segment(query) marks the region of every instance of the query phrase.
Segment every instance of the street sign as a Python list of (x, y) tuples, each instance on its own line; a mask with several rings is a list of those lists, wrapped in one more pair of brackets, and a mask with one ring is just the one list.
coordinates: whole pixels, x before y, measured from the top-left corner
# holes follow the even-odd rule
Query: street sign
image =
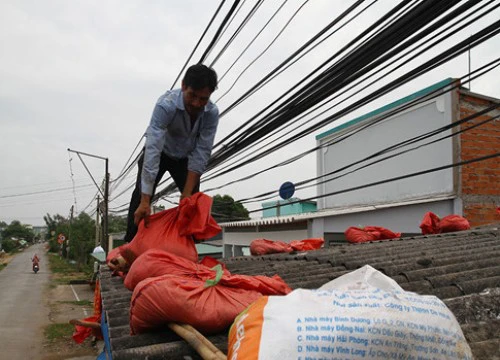
[(291, 182), (286, 182), (282, 184), (279, 190), (279, 193), (282, 199), (286, 200), (292, 197), (295, 191), (295, 185)]
[(63, 234), (59, 234), (57, 240), (59, 244), (63, 244), (66, 239), (65, 235)]

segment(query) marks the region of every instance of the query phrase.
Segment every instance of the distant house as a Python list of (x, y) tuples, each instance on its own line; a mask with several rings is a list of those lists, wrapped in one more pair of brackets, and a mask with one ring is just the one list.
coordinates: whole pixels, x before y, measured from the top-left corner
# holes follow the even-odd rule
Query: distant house
[[(317, 176), (323, 176), (325, 180), (317, 185), (318, 211), (296, 215), (266, 217), (256, 220), (223, 223), (224, 257), (239, 256), (252, 240), (258, 238), (287, 241), (311, 237), (324, 237), (327, 242), (343, 241), (345, 230), (350, 226), (378, 225), (408, 235), (420, 233), (419, 225), (424, 214), (429, 210), (441, 217), (451, 214), (464, 215), (473, 226), (492, 223), (499, 220), (496, 209), (500, 202), (500, 161), (496, 158), (474, 163), (461, 167), (451, 167), (441, 170), (399, 180), (382, 183), (385, 180), (500, 152), (498, 108), (455, 127), (450, 127), (453, 123), (499, 103), (500, 100), (471, 92), (463, 88), (451, 88), (460, 84), (456, 80), (450, 78), (331, 129), (316, 136), (317, 145), (322, 147), (317, 152)], [(427, 138), (417, 139), (408, 147), (403, 147), (393, 152), (386, 152), (385, 157), (401, 150), (415, 149), (347, 174), (347, 172), (367, 164), (371, 160), (363, 160), (376, 153), (418, 136), (446, 126), (450, 128)], [(351, 191), (346, 190), (376, 182), (380, 184)], [(478, 126), (455, 136), (453, 134), (478, 124)], [(357, 161), (358, 165), (344, 169)], [(425, 143), (444, 138), (429, 145)], [(482, 121), (490, 121), (479, 126)]]
[(315, 212), (317, 209), (316, 202), (312, 201), (301, 201), (297, 198), (292, 198), (284, 200), (278, 200), (270, 201), (262, 203), (263, 214), (263, 218), (266, 218), (276, 216), (283, 216), (297, 214), (301, 214), (311, 212)]

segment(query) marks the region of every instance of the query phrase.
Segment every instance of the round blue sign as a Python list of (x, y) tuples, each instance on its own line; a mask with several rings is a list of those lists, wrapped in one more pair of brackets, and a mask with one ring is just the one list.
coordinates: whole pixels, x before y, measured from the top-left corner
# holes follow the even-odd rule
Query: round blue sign
[(282, 184), (279, 190), (279, 195), (280, 195), (282, 199), (288, 199), (292, 197), (295, 191), (295, 185), (291, 182), (286, 182)]

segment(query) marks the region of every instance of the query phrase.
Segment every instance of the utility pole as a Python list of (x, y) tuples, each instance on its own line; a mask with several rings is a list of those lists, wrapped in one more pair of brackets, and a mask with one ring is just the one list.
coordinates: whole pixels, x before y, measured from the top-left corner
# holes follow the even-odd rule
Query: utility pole
[(71, 238), (72, 244), (71, 246), (75, 246), (77, 244), (74, 244), (72, 239), (71, 234), (73, 218), (74, 209), (74, 205), (72, 205), (70, 209), (70, 223), (69, 230), (68, 239), (66, 239), (66, 258), (69, 259), (69, 243)]
[[(68, 152), (76, 153), (79, 158), (96, 186), (103, 197), (104, 208), (103, 213), (103, 221), (102, 221), (104, 233), (104, 238), (101, 245), (107, 254), (108, 251), (108, 240), (109, 236), (108, 231), (108, 213), (109, 191), (109, 181), (108, 162), (108, 158), (103, 157), (86, 153), (79, 151), (72, 150), (68, 148)], [(104, 193), (101, 189), (90, 172), (82, 158), (81, 155), (87, 156), (100, 159), (105, 161), (105, 176)]]
[(99, 212), (100, 198), (98, 194), (97, 196), (97, 201), (96, 220), (96, 228), (95, 243), (95, 247), (97, 247), (99, 245), (100, 241), (100, 231), (99, 216)]
[(109, 238), (108, 216), (109, 191), (109, 181), (108, 162), (108, 158), (106, 158), (105, 161), (105, 179), (104, 200), (104, 208), (105, 208), (104, 212), (105, 216), (103, 218), (104, 234), (105, 236), (103, 240), (104, 245), (103, 247), (107, 254), (108, 250)]

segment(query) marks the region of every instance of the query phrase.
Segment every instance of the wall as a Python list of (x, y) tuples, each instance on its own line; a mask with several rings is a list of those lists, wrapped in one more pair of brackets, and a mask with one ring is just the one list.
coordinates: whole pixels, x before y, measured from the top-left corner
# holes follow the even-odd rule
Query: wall
[(313, 220), (313, 229), (317, 228), (317, 232), (313, 232), (314, 235), (321, 233), (342, 233), (350, 226), (360, 227), (369, 226), (381, 226), (389, 229), (395, 232), (410, 233), (420, 233), (420, 224), (426, 212), (431, 211), (441, 217), (453, 213), (454, 203), (453, 199), (439, 201), (422, 203), (403, 206), (389, 207), (382, 209), (332, 216)]
[[(318, 175), (329, 173), (367, 157), (387, 147), (451, 123), (453, 116), (453, 92), (447, 92), (438, 97), (399, 113), (353, 135), (346, 140), (333, 144), (318, 152)], [(318, 208), (338, 208), (356, 205), (386, 203), (421, 198), (428, 198), (455, 193), (454, 178), (454, 168), (440, 171), (326, 197), (318, 204)], [(453, 140), (449, 138), (376, 164), (318, 186), (319, 194), (326, 194), (345, 189), (449, 164), (453, 163)], [(336, 136), (341, 135), (351, 127), (319, 139), (320, 144), (330, 141)], [(365, 119), (360, 124), (372, 123), (377, 117)], [(413, 147), (436, 138), (431, 138), (411, 145)], [(439, 136), (450, 134), (450, 129)], [(354, 169), (366, 163), (363, 163), (347, 170)]]
[(307, 238), (307, 229), (296, 229), (298, 230), (278, 231), (252, 232), (251, 233), (233, 232), (224, 232), (224, 245), (234, 245), (249, 246), (252, 240), (265, 238), (264, 239), (276, 241), (277, 240), (287, 242), (287, 243), (293, 240), (301, 240)]
[[(460, 192), (463, 204), (463, 213), (472, 226), (476, 226), (500, 221), (500, 215), (497, 214), (496, 209), (500, 204), (500, 162), (499, 157), (462, 166), (460, 172), (461, 183)], [(462, 161), (500, 152), (500, 121), (499, 118), (460, 134), (460, 157)], [(460, 119), (464, 118), (488, 107), (499, 101), (498, 99), (493, 99), (466, 91), (460, 90)], [(500, 116), (500, 111), (497, 109), (461, 125), (461, 130), (465, 129), (496, 116)]]

